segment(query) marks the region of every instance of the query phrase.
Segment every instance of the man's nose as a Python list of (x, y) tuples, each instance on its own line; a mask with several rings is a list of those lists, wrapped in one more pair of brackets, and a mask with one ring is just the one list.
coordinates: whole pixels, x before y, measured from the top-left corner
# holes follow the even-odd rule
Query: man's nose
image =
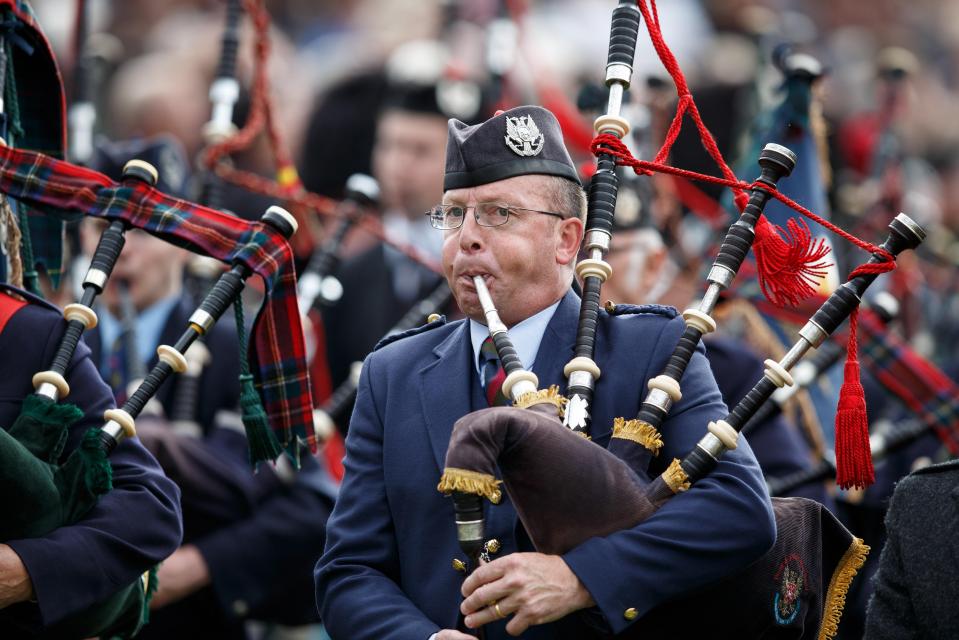
[(482, 250), (486, 242), (486, 228), (481, 226), (477, 223), (475, 209), (472, 207), (468, 209), (459, 232), (459, 241), (461, 250), (465, 252), (473, 252)]

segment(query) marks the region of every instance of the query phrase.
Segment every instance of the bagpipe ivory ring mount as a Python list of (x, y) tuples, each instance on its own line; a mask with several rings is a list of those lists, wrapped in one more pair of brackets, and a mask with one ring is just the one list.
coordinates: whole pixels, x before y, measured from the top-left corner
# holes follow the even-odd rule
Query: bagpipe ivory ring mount
[(714, 435), (729, 450), (733, 450), (737, 448), (738, 444), (738, 432), (724, 420), (717, 420), (708, 423), (708, 431)]
[(98, 320), (96, 313), (90, 308), (79, 303), (72, 303), (63, 308), (63, 312), (64, 318), (69, 322), (74, 320), (82, 323), (87, 331), (97, 326)]
[(612, 268), (610, 264), (602, 260), (594, 259), (589, 258), (579, 261), (576, 266), (576, 272), (579, 277), (584, 279), (590, 276), (600, 277), (601, 282), (605, 282), (612, 276)]
[(39, 388), (44, 383), (54, 386), (57, 390), (60, 398), (68, 396), (70, 391), (69, 385), (63, 376), (51, 370), (35, 373), (32, 379), (32, 383), (35, 389)]
[(135, 420), (129, 413), (120, 408), (113, 408), (104, 412), (103, 416), (105, 420), (114, 422), (120, 426), (126, 437), (133, 437), (136, 435)]
[(767, 359), (763, 362), (766, 367), (764, 375), (777, 385), (777, 387), (791, 386), (795, 383), (790, 373), (777, 362), (771, 359)]
[(512, 372), (504, 379), (501, 388), (504, 395), (508, 398), (512, 398), (511, 390), (514, 385), (522, 381), (527, 381), (531, 383), (535, 389), (538, 385), (538, 378), (533, 372), (525, 370), (520, 370)]
[(669, 396), (673, 403), (677, 403), (681, 400), (682, 396), (679, 382), (668, 376), (664, 375), (659, 375), (649, 380), (647, 385), (650, 390), (657, 389), (665, 393)]
[(183, 373), (187, 370), (188, 364), (185, 356), (174, 348), (168, 345), (161, 345), (157, 347), (157, 353), (160, 361), (164, 362), (170, 366), (176, 373)]
[(589, 373), (595, 379), (600, 379), (601, 371), (597, 364), (592, 359), (582, 356), (578, 356), (569, 361), (564, 368), (564, 375), (568, 377), (575, 371), (583, 371)]
[(687, 325), (691, 326), (696, 329), (702, 334), (707, 334), (716, 331), (716, 325), (715, 320), (705, 313), (697, 309), (691, 308), (683, 311), (682, 315)]

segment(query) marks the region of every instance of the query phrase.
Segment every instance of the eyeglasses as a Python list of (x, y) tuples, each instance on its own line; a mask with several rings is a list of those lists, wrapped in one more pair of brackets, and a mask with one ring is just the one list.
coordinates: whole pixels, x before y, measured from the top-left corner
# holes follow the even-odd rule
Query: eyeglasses
[(567, 217), (560, 213), (530, 209), (502, 203), (478, 203), (471, 206), (466, 206), (454, 204), (444, 204), (438, 205), (426, 213), (433, 227), (442, 230), (449, 230), (456, 229), (462, 226), (469, 209), (473, 209), (475, 221), (479, 226), (490, 227), (502, 226), (507, 223), (511, 214), (521, 211), (538, 213), (557, 217), (561, 219)]

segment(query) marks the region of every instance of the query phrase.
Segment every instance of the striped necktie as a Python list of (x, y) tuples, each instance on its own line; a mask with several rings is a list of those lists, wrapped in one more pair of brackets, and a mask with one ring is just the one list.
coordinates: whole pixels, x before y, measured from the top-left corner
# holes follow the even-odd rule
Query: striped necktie
[(105, 378), (113, 392), (118, 407), (127, 400), (127, 389), (129, 382), (127, 343), (128, 339), (125, 331), (121, 331), (111, 346), (107, 361), (108, 374)]
[(487, 401), (490, 406), (506, 406), (511, 403), (502, 392), (502, 384), (505, 379), (506, 374), (500, 363), (492, 337), (487, 337), (482, 344), (480, 350), (480, 368)]

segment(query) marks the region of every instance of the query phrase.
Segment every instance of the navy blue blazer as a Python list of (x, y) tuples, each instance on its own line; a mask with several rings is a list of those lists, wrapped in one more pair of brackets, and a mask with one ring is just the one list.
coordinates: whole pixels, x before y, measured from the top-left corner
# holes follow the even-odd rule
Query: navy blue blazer
[[(452, 569), (451, 559), (460, 556), (451, 501), (436, 491), (454, 421), (479, 405), (467, 322), (459, 321), (394, 342), (371, 354), (365, 362), (346, 445), (345, 478), (329, 524), (326, 550), (316, 569), (317, 596), (322, 618), (333, 639), (425, 639), (441, 628), (455, 628), (463, 576)], [(713, 474), (674, 499), (641, 525), (603, 538), (591, 539), (564, 555), (565, 561), (591, 593), (612, 632), (621, 633), (631, 625), (624, 612), (633, 607), (641, 615), (662, 602), (737, 571), (770, 548), (776, 531), (763, 477), (748, 444), (742, 441), (738, 449), (725, 455)], [(611, 316), (601, 311), (595, 358), (604, 372), (597, 383), (593, 411), (593, 439), (605, 447), (615, 417), (637, 415), (649, 379), (662, 371), (685, 326), (672, 310), (649, 308), (650, 312)], [(665, 446), (658, 459), (659, 468), (692, 449), (705, 432), (707, 421), (725, 416), (726, 410), (700, 345), (682, 378), (683, 399), (674, 407), (662, 430)], [(545, 331), (533, 369), (543, 386), (564, 383), (562, 369), (572, 356), (580, 300), (570, 292), (562, 300)], [(501, 505), (487, 508), (487, 534), (500, 540), (505, 554), (521, 550), (525, 536), (506, 495)], [(594, 636), (583, 615), (574, 614), (552, 624), (531, 628), (523, 638), (586, 638)], [(486, 627), (488, 638), (506, 638), (503, 621)]]
[[(178, 546), (182, 536), (179, 491), (137, 439), (127, 439), (109, 457), (113, 471), (113, 487), (81, 521), (36, 539), (4, 541), (19, 554), (32, 578), (37, 604), (17, 605), (0, 612), (0, 637), (9, 622), (5, 616), (15, 616), (19, 623), (29, 618), (46, 626), (102, 600), (137, 579), (147, 569), (170, 555)], [(59, 309), (19, 291), (32, 302), (13, 315), (0, 335), (0, 425), (7, 429), (18, 416), (23, 398), (33, 392), (32, 375), (50, 367), (66, 326)], [(71, 427), (63, 461), (89, 428), (103, 426), (103, 411), (114, 406), (112, 392), (101, 380), (86, 345), (81, 340), (66, 374), (71, 393), (64, 401), (78, 404), (85, 416)], [(15, 290), (11, 287), (0, 285), (0, 294)]]

